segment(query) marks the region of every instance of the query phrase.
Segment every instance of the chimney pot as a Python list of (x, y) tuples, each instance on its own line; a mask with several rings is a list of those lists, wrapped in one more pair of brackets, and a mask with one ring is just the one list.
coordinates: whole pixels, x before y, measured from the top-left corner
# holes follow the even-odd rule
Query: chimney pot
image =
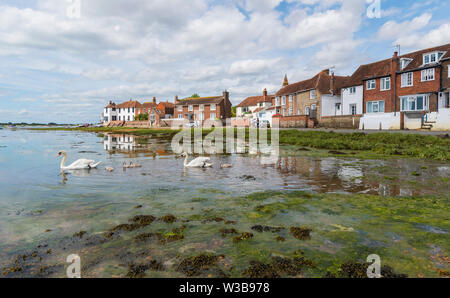
[(394, 58), (398, 58), (398, 53), (396, 50), (394, 53)]
[(156, 97), (153, 97), (153, 104), (156, 104)]

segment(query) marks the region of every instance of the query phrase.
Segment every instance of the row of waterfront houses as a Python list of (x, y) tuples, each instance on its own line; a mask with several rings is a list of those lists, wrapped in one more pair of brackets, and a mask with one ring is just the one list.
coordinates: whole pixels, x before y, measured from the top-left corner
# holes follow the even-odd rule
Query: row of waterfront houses
[[(222, 95), (216, 96), (180, 99), (176, 96), (173, 103), (166, 101), (157, 103), (155, 96), (151, 102), (146, 102), (142, 104), (138, 101), (130, 100), (124, 103), (116, 104), (111, 101), (104, 109), (102, 116), (103, 126), (146, 126), (157, 127), (172, 126), (173, 122), (182, 120), (182, 123), (187, 122), (196, 124), (196, 126), (201, 126), (207, 120), (220, 121), (225, 124), (226, 119), (231, 118), (231, 110), (232, 106), (229, 97), (229, 92), (225, 91)], [(141, 119), (138, 115), (144, 115), (148, 116), (148, 120), (142, 121), (136, 121)]]
[(272, 119), (277, 119), (281, 127), (321, 127), (376, 129), (417, 129), (450, 130), (450, 105), (449, 101), (450, 83), (450, 44), (418, 51), (400, 56), (395, 52), (392, 58), (360, 66), (351, 76), (336, 76), (328, 70), (322, 71), (313, 77), (290, 85), (286, 76), (282, 88), (272, 95), (268, 95), (265, 89), (262, 96), (254, 96), (247, 98), (237, 106), (237, 116), (261, 123), (266, 122), (272, 124)]

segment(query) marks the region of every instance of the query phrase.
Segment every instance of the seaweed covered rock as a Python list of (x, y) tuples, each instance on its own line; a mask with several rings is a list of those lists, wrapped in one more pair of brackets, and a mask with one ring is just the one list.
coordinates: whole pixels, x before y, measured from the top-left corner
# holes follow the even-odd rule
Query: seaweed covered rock
[(166, 215), (160, 218), (160, 220), (166, 223), (171, 224), (175, 222), (176, 222), (177, 218), (173, 215), (171, 214), (167, 214), (169, 215)]
[(125, 275), (130, 278), (141, 278), (145, 276), (146, 271), (151, 270), (157, 271), (161, 271), (164, 270), (164, 266), (156, 260), (152, 260), (143, 264), (129, 264), (128, 267), (128, 273)]
[(188, 258), (184, 259), (177, 267), (177, 271), (184, 273), (185, 275), (189, 277), (201, 275), (203, 271), (211, 269), (217, 266), (219, 259), (224, 257), (223, 255), (219, 256), (213, 255), (200, 254), (202, 255), (195, 256)]
[(151, 224), (156, 218), (154, 216), (150, 215), (137, 215), (130, 219), (130, 222), (132, 222), (141, 226), (147, 226)]
[(264, 263), (257, 261), (251, 261), (249, 266), (243, 273), (243, 275), (252, 278), (277, 278), (285, 276), (301, 276), (305, 266), (314, 267), (313, 263), (303, 257), (295, 257), (291, 259), (287, 258), (279, 257), (272, 257), (270, 263)]
[[(338, 276), (336, 277), (345, 278), (368, 278), (367, 274), (367, 270), (370, 265), (369, 263), (347, 262), (341, 265)], [(406, 278), (409, 277), (405, 274), (399, 274), (394, 272), (394, 269), (389, 266), (385, 265), (381, 267), (381, 278)]]
[(310, 234), (312, 230), (308, 228), (304, 227), (291, 227), (290, 230), (291, 233), (296, 239), (301, 240), (307, 240), (311, 238), (310, 235)]
[(250, 228), (253, 230), (261, 233), (264, 232), (273, 232), (271, 233), (279, 232), (286, 229), (283, 227), (273, 227), (260, 225), (256, 225)]
[(244, 232), (239, 236), (233, 237), (233, 243), (239, 243), (240, 241), (247, 240), (253, 238), (254, 235), (252, 233)]

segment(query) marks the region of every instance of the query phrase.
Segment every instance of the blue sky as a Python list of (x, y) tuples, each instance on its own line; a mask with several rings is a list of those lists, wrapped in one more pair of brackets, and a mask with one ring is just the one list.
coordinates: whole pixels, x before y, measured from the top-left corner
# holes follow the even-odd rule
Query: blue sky
[(99, 121), (103, 106), (110, 100), (120, 102), (132, 98), (144, 102), (155, 96), (160, 100), (173, 100), (175, 96), (185, 97), (195, 93), (205, 96), (219, 94), (226, 89), (230, 91), (232, 101), (236, 104), (247, 96), (260, 94), (264, 88), (274, 93), (280, 86), (286, 72), (290, 82), (306, 79), (323, 69), (333, 67), (338, 75), (350, 75), (359, 65), (391, 57), (395, 44), (400, 44), (402, 53), (443, 44), (450, 43), (450, 1), (427, 0), (419, 1), (381, 1), (381, 18), (369, 18), (366, 13), (371, 1), (359, 0), (233, 0), (226, 1), (186, 0), (80, 0), (80, 14), (68, 12), (68, 8), (76, 4), (77, 0), (0, 0), (0, 122), (63, 122), (78, 123)]

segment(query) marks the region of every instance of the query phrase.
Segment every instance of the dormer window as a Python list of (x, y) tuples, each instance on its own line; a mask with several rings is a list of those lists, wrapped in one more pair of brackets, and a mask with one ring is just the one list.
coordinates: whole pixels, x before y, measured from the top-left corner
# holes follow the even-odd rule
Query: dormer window
[(433, 53), (428, 53), (423, 55), (423, 64), (425, 65), (439, 62), (439, 61), (442, 57), (444, 53), (445, 52), (431, 52)]
[(402, 70), (408, 66), (408, 64), (414, 59), (406, 58), (402, 58), (400, 61), (400, 66), (401, 70)]

